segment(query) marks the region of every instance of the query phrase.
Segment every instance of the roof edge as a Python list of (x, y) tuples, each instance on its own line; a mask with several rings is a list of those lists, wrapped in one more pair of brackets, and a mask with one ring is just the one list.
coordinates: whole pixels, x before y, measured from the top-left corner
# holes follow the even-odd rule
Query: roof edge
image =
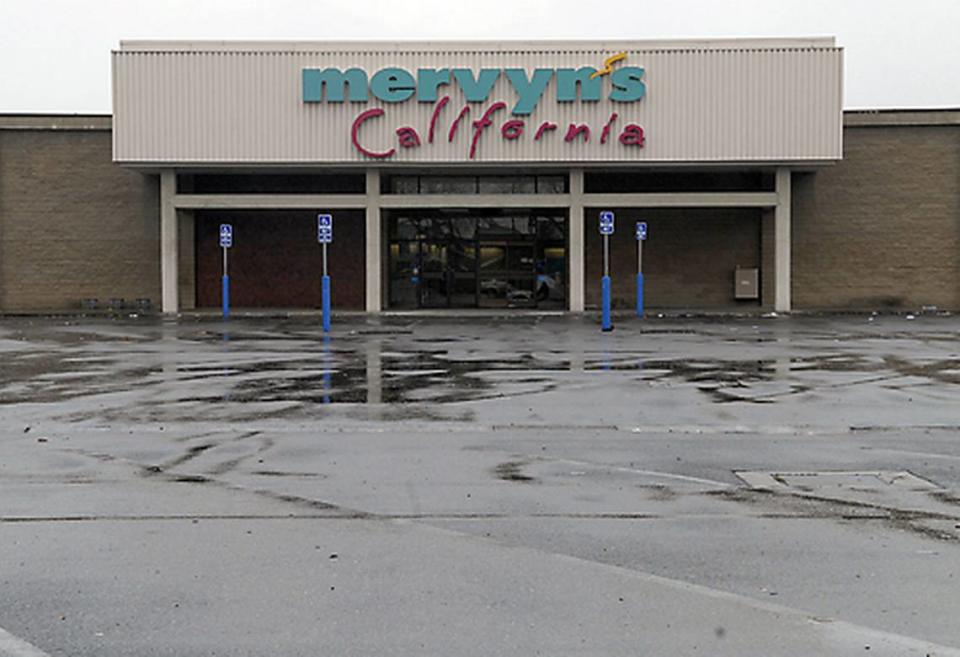
[(960, 108), (893, 108), (889, 109), (860, 109), (844, 111), (844, 127), (920, 126), (941, 126), (960, 125)]
[(447, 51), (454, 50), (496, 51), (565, 50), (577, 49), (590, 50), (641, 50), (764, 49), (837, 48), (834, 36), (758, 38), (703, 38), (648, 40), (606, 39), (584, 40), (428, 40), (208, 40), (139, 40), (121, 40), (117, 52), (172, 52), (249, 51), (261, 52), (280, 51), (339, 51), (394, 50)]
[[(843, 111), (843, 127), (927, 126), (943, 126), (960, 125), (960, 107), (945, 107), (943, 108), (895, 108), (873, 109), (849, 109)], [(112, 130), (113, 116), (108, 113), (0, 113), (0, 130)]]
[(69, 130), (73, 131), (86, 130), (112, 130), (112, 114), (82, 114), (26, 113), (6, 114), (0, 113), (0, 130)]

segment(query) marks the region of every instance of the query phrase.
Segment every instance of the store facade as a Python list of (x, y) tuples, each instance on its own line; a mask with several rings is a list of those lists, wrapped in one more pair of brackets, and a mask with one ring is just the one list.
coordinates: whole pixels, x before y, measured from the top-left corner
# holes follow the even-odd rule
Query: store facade
[[(612, 256), (625, 269), (613, 295), (622, 306), (627, 304), (634, 220), (649, 220), (648, 268), (651, 304), (665, 307), (790, 309), (790, 193), (792, 172), (827, 167), (842, 157), (842, 51), (829, 39), (700, 42), (396, 43), (126, 42), (114, 54), (113, 160), (118, 166), (160, 177), (161, 306), (166, 312), (218, 305), (216, 226), (223, 221), (235, 224), (234, 303), (250, 307), (316, 307), (319, 250), (312, 236), (314, 215), (329, 211), (335, 218), (334, 306), (367, 310), (522, 308), (582, 310), (594, 303), (599, 251), (595, 223), (600, 209), (614, 209), (620, 219)], [(735, 295), (736, 276), (745, 269), (757, 272), (755, 295)]]
[(842, 53), (830, 39), (597, 43), (124, 43), (114, 54), (114, 115), (0, 115), (0, 313), (77, 311), (87, 309), (216, 310), (220, 303), (218, 226), (230, 222), (236, 234), (229, 261), (235, 309), (314, 309), (319, 306), (321, 257), (315, 234), (317, 213), (335, 215), (334, 243), (329, 252), (335, 309), (364, 311), (583, 310), (598, 306), (602, 248), (597, 222), (601, 210), (614, 210), (617, 224), (610, 248), (614, 307), (633, 305), (637, 247), (632, 224), (644, 220), (649, 227), (643, 261), (649, 310), (688, 311), (960, 309), (960, 110), (840, 110)]

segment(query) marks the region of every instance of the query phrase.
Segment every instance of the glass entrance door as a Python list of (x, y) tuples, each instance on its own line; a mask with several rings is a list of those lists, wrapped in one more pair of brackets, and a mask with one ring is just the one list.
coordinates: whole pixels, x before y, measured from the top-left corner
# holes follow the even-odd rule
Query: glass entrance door
[(480, 292), (477, 304), (481, 307), (535, 307), (534, 286), (535, 273), (536, 235), (535, 228), (537, 217), (524, 214), (515, 216), (487, 217), (478, 219), (477, 235), (480, 258), (478, 273)]
[(415, 212), (391, 213), (387, 216), (389, 248), (389, 308), (566, 308), (566, 218), (552, 211), (514, 210), (420, 210)]

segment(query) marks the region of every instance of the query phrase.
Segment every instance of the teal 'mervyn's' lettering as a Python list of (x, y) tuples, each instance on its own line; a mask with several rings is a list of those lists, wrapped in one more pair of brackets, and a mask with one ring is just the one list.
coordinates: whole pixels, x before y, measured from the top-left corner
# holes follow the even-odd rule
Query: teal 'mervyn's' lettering
[(538, 68), (530, 72), (521, 68), (492, 69), (484, 67), (477, 72), (464, 68), (419, 69), (414, 73), (401, 68), (384, 68), (369, 76), (364, 69), (308, 68), (302, 70), (302, 93), (304, 102), (367, 103), (371, 96), (385, 103), (401, 103), (415, 96), (418, 102), (435, 102), (441, 93), (441, 87), (458, 87), (468, 103), (482, 103), (487, 101), (499, 81), (505, 79), (517, 98), (510, 111), (514, 115), (529, 115), (534, 111), (543, 97), (551, 95), (559, 103), (600, 101), (605, 93), (608, 100), (623, 103), (635, 102), (646, 96), (645, 68), (625, 66), (612, 71), (609, 75), (594, 76), (598, 69), (592, 67), (568, 68)]

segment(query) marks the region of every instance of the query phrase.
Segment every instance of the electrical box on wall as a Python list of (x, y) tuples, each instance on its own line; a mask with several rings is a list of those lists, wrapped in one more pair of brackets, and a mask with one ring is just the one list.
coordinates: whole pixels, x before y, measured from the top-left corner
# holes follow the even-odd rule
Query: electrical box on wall
[(745, 268), (737, 267), (735, 270), (735, 286), (734, 295), (736, 300), (755, 300), (759, 299), (759, 268)]

